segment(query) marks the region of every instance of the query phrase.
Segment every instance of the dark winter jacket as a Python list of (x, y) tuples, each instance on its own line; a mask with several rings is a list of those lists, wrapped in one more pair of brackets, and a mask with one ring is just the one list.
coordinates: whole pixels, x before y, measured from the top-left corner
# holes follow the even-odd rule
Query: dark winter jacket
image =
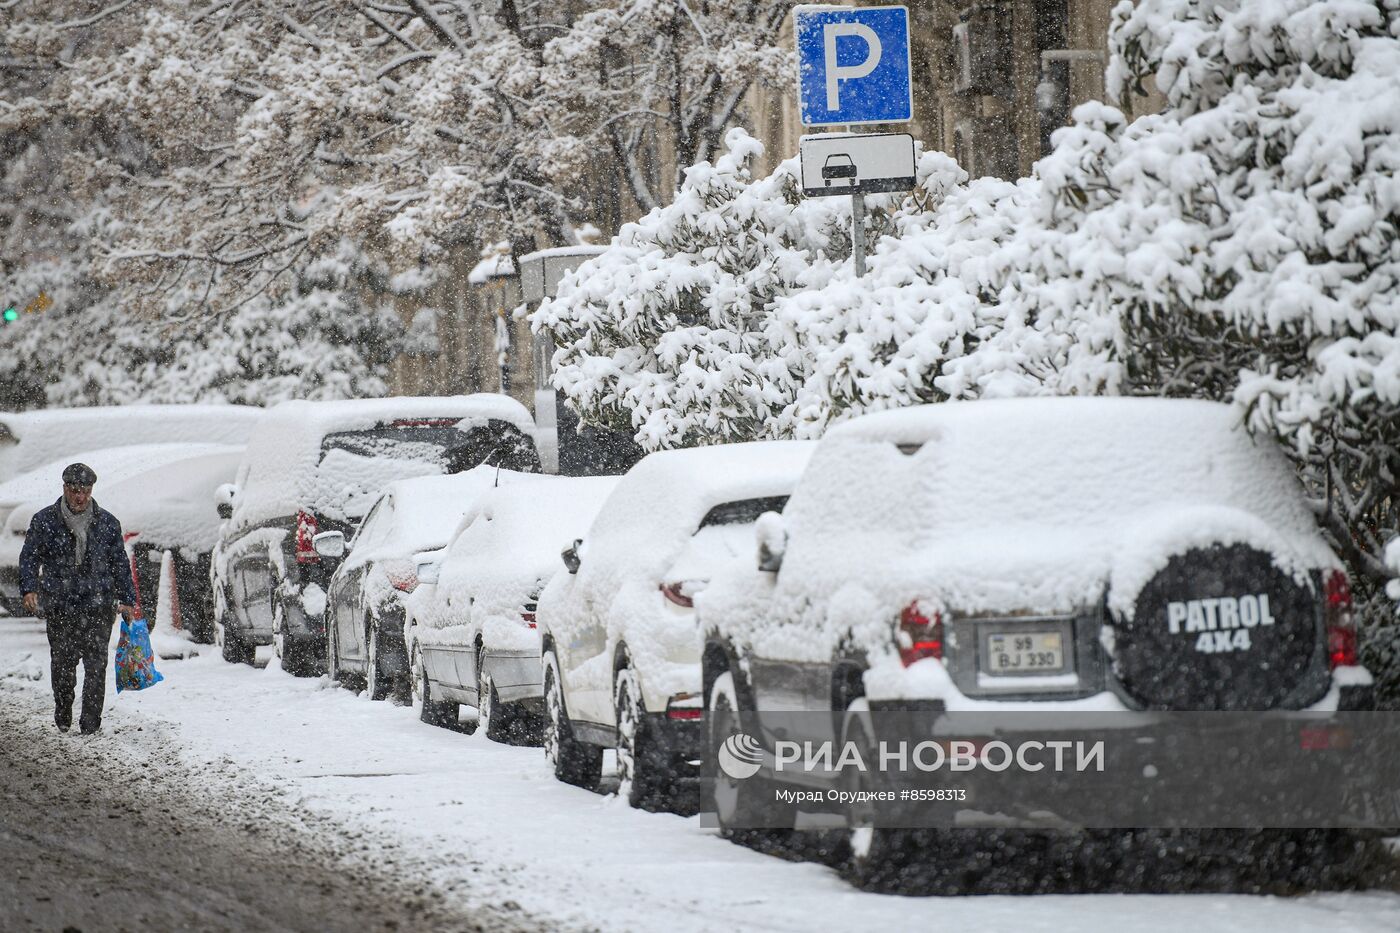
[(75, 565), (76, 538), (66, 525), (60, 512), (61, 499), (38, 512), (32, 518), (21, 553), (19, 569), (22, 593), (38, 592), (41, 607), (46, 615), (74, 613), (113, 608), (114, 602), (133, 605), (136, 600), (131, 568), (124, 546), (122, 529), (116, 517), (91, 502), (89, 508), (94, 510), (93, 521), (88, 531), (86, 553), (82, 565)]

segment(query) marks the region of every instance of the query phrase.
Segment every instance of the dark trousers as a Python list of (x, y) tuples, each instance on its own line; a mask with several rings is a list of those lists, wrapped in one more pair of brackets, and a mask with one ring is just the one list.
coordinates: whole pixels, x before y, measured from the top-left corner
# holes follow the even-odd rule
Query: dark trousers
[(55, 706), (55, 722), (62, 727), (71, 726), (78, 662), (83, 664), (84, 678), (80, 722), (80, 729), (86, 732), (95, 730), (100, 726), (105, 696), (109, 641), (115, 613), (104, 610), (80, 614), (58, 615), (50, 612), (46, 626), (51, 655), (51, 677)]

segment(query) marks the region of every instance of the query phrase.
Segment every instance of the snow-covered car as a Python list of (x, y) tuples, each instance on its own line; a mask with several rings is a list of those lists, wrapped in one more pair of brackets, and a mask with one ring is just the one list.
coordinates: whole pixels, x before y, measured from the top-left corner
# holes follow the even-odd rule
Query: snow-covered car
[(664, 808), (673, 802), (681, 781), (697, 778), (702, 736), (700, 642), (691, 605), (712, 574), (730, 562), (750, 563), (753, 549), (752, 523), (763, 513), (780, 510), (813, 450), (812, 442), (773, 441), (650, 453), (622, 478), (583, 538), (563, 554), (567, 572), (554, 575), (538, 602), (537, 617), (542, 638), (546, 751), (558, 780), (588, 786), (598, 781), (604, 747), (616, 747), (623, 791), (633, 806)]
[(435, 583), (422, 586), (408, 601), (410, 649), (424, 722), (454, 724), (460, 703), (478, 708), (478, 724), (491, 739), (528, 739), (537, 735), (542, 708), (540, 640), (535, 621), (536, 603), (549, 578), (563, 570), (559, 553), (584, 533), (618, 480), (614, 477), (526, 476), (533, 481), (488, 490), (465, 516), (460, 532), (447, 549), (430, 562)]
[(0, 412), (0, 483), (63, 457), (72, 463), (77, 452), (134, 444), (184, 443), (245, 444), (264, 409), (256, 407), (230, 404), (150, 405), (135, 405), (49, 409), (20, 412)]
[[(93, 499), (119, 519), (130, 543), (145, 525), (158, 537), (182, 521), (183, 514), (172, 514), (159, 525), (150, 524), (158, 507), (154, 503), (166, 480), (181, 475), (183, 470), (210, 457), (223, 463), (239, 454), (240, 448), (228, 445), (193, 443), (164, 443), (72, 451), (51, 462), (0, 483), (0, 513), (5, 514), (0, 526), (0, 601), (11, 614), (22, 614), (18, 559), (34, 513), (58, 500), (62, 493), (62, 470), (70, 463), (78, 460), (91, 466), (98, 476)], [(204, 491), (203, 509), (211, 521), (215, 517), (207, 505), (212, 486)], [(149, 491), (149, 498), (127, 495), (133, 488)], [(194, 547), (198, 534), (180, 541), (181, 546)]]
[(208, 504), (216, 488), (233, 480), (244, 453), (243, 446), (226, 446), (186, 456), (106, 484), (100, 503), (120, 519), (131, 549), (141, 607), (148, 619), (155, 619), (160, 603), (170, 595), (159, 590), (159, 577), (164, 554), (170, 551), (175, 592), (172, 615), (197, 642), (213, 643), (213, 597), (209, 586), (211, 553), (218, 539), (221, 520)]
[(312, 543), (321, 557), (340, 560), (327, 588), (327, 652), (329, 672), (334, 680), (349, 675), (362, 680), (372, 699), (381, 700), (393, 693), (406, 700), (410, 686), (408, 656), (404, 640), (405, 598), (419, 587), (418, 569), (422, 553), (445, 549), (467, 512), (496, 485), (535, 475), (480, 465), (464, 473), (423, 477), (390, 483), (372, 507), (349, 543), (341, 530), (319, 532)]
[[(763, 516), (755, 533), (759, 559), (716, 576), (696, 604), (704, 639), (706, 710), (833, 711), (804, 721), (837, 730), (858, 709), (926, 709), (934, 711), (1223, 711), (1367, 708), (1371, 677), (1358, 663), (1347, 576), (1317, 528), (1294, 471), (1278, 449), (1249, 435), (1228, 406), (1187, 400), (1058, 398), (948, 403), (866, 415), (827, 433), (780, 516)], [(787, 737), (818, 742), (840, 737), (829, 734)]]
[(226, 660), (251, 663), (256, 645), (273, 643), (285, 669), (309, 677), (325, 668), (325, 589), (336, 564), (316, 553), (312, 539), (323, 531), (353, 532), (385, 487), (395, 480), (464, 471), (483, 462), (508, 467), (536, 465), (531, 416), (522, 404), (502, 395), (479, 394), (453, 397), (397, 397), (361, 400), (284, 402), (267, 411), (250, 440), (234, 484), (216, 492), (216, 508), (229, 519), (223, 524), (211, 564), (216, 636)]

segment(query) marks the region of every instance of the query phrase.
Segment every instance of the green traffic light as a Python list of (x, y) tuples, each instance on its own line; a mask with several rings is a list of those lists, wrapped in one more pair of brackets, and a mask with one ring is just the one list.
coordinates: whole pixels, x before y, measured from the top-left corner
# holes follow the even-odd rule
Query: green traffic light
[(19, 318), (19, 313), (15, 307), (7, 307), (3, 313), (3, 318), (6, 323), (13, 322)]

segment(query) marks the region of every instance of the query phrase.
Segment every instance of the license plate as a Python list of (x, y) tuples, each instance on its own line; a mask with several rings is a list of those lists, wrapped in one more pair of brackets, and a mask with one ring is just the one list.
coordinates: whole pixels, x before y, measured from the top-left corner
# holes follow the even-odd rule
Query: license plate
[(1050, 674), (1063, 672), (1065, 668), (1064, 638), (1061, 632), (1009, 632), (1005, 633), (990, 633), (987, 637), (987, 648), (982, 667), (985, 672), (993, 674)]

